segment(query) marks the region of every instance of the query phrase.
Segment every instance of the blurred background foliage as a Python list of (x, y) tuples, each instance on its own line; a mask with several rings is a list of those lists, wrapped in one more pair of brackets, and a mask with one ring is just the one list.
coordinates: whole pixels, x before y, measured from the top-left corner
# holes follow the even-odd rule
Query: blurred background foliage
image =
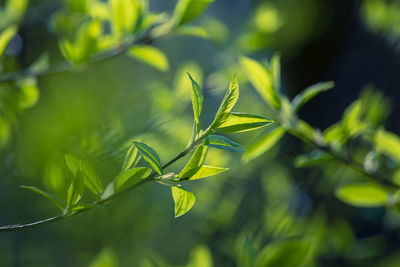
[[(190, 72), (204, 90), (204, 123), (209, 123), (233, 74), (238, 74), (241, 91), (237, 109), (269, 117), (270, 111), (250, 85), (238, 62), (238, 56), (245, 54), (263, 61), (279, 50), (282, 60), (282, 88), (290, 98), (304, 88), (319, 81), (334, 80), (337, 86), (307, 104), (299, 113), (300, 117), (312, 125), (324, 130), (343, 118), (344, 125), (352, 109), (350, 104), (358, 98), (368, 110), (365, 121), (375, 129), (383, 125), (391, 131), (399, 132), (398, 112), (400, 59), (397, 44), (399, 32), (399, 1), (367, 0), (253, 0), (216, 0), (192, 23), (186, 24), (174, 32), (149, 42), (160, 50), (146, 52), (152, 55), (163, 52), (166, 58), (146, 61), (137, 50), (91, 64), (86, 64), (92, 56), (120, 41), (164, 20), (174, 9), (175, 1), (167, 0), (135, 1), (134, 13), (117, 23), (106, 22), (114, 16), (112, 4), (106, 1), (52, 0), (1, 0), (0, 21), (0, 79), (8, 73), (30, 68), (32, 74), (66, 59), (74, 70), (34, 77), (29, 75), (15, 81), (0, 82), (0, 221), (2, 225), (33, 220), (56, 214), (56, 209), (30, 192), (19, 189), (20, 185), (36, 185), (60, 196), (66, 195), (67, 184), (72, 180), (64, 162), (64, 154), (74, 154), (91, 162), (106, 184), (119, 171), (121, 162), (131, 141), (140, 139), (158, 150), (162, 160), (170, 159), (185, 146), (192, 130), (192, 114), (190, 100), (190, 85), (185, 73)], [(168, 189), (156, 184), (148, 184), (100, 209), (50, 225), (27, 231), (0, 234), (0, 259), (3, 266), (181, 266), (200, 267), (225, 266), (397, 266), (400, 258), (399, 217), (394, 211), (381, 208), (355, 208), (341, 202), (335, 197), (334, 188), (344, 182), (363, 179), (359, 174), (339, 164), (327, 164), (323, 167), (306, 168), (305, 160), (297, 156), (311, 151), (312, 147), (287, 135), (267, 152), (244, 164), (239, 154), (210, 150), (208, 159), (213, 165), (230, 167), (230, 171), (192, 185), (197, 198), (196, 205), (187, 215), (173, 219), (173, 202)], [(235, 136), (234, 140), (247, 146), (269, 130), (262, 130)], [(357, 150), (359, 140), (355, 139), (351, 144)], [(173, 168), (180, 169), (184, 161)], [(389, 167), (395, 164), (387, 159)]]

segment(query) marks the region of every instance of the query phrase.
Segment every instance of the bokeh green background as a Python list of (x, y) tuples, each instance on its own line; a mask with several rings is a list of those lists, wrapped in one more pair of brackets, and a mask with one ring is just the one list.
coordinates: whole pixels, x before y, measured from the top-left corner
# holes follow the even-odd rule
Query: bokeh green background
[[(20, 222), (27, 222), (57, 214), (57, 210), (46, 201), (28, 191), (20, 190), (19, 185), (34, 185), (63, 196), (70, 178), (62, 155), (69, 153), (88, 159), (95, 167), (105, 184), (118, 173), (129, 141), (140, 139), (156, 149), (164, 163), (184, 148), (190, 135), (192, 120), (190, 88), (184, 72), (189, 71), (202, 87), (205, 96), (204, 125), (210, 122), (233, 74), (238, 73), (241, 92), (237, 109), (268, 117), (268, 109), (251, 87), (237, 63), (239, 55), (245, 54), (261, 60), (279, 51), (282, 57), (284, 89), (290, 97), (307, 86), (320, 81), (335, 80), (336, 88), (314, 100), (299, 114), (303, 119), (322, 129), (339, 120), (344, 110), (359, 94), (364, 86), (374, 85), (385, 94), (395, 114), (398, 110), (399, 58), (397, 43), (396, 16), (378, 16), (373, 12), (380, 1), (297, 0), (255, 1), (217, 0), (195, 21), (209, 30), (211, 39), (186, 36), (169, 36), (156, 41), (154, 45), (164, 51), (170, 62), (170, 69), (164, 73), (124, 55), (71, 72), (49, 75), (39, 78), (40, 97), (35, 104), (19, 115), (8, 143), (0, 152), (0, 221), (2, 225)], [(304, 237), (311, 245), (306, 266), (397, 266), (400, 257), (398, 228), (400, 224), (398, 214), (380, 208), (362, 209), (351, 207), (337, 200), (333, 194), (335, 185), (359, 175), (339, 165), (308, 169), (298, 169), (293, 166), (294, 157), (305, 151), (310, 151), (310, 147), (291, 137), (285, 137), (277, 146), (253, 161), (242, 163), (240, 154), (212, 150), (207, 160), (218, 166), (230, 167), (230, 171), (192, 184), (191, 188), (198, 198), (194, 207), (186, 216), (174, 219), (172, 199), (169, 188), (156, 184), (147, 184), (112, 202), (103, 209), (97, 209), (63, 221), (26, 231), (0, 234), (0, 266), (116, 266), (248, 266), (248, 258), (270, 243), (288, 238)], [(64, 5), (63, 1), (38, 1), (31, 1), (17, 38), (8, 50), (7, 64), (26, 67), (46, 50), (51, 52), (51, 60), (55, 62), (61, 58), (56, 39), (47, 18)], [(150, 10), (157, 12), (171, 12), (176, 1), (150, 0)], [(246, 146), (268, 129), (235, 135), (232, 139)], [(398, 131), (398, 116), (388, 116), (389, 129)], [(181, 160), (174, 168), (178, 170), (185, 162)], [(393, 3), (390, 9), (399, 10)]]

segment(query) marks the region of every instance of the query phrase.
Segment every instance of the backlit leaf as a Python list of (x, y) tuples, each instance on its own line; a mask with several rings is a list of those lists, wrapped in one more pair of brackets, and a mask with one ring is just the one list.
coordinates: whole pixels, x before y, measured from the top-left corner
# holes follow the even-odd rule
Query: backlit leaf
[(215, 175), (228, 170), (228, 168), (223, 168), (219, 167), (209, 166), (204, 165), (200, 167), (200, 168), (195, 174), (188, 178), (189, 181), (194, 180), (200, 179)]
[(192, 104), (194, 113), (194, 117), (197, 124), (199, 125), (200, 121), (200, 117), (202, 109), (203, 101), (204, 97), (203, 97), (200, 86), (195, 82), (189, 73), (188, 72), (188, 76), (191, 81), (192, 85), (192, 94), (191, 92)]
[(6, 49), (9, 43), (14, 36), (17, 32), (17, 27), (16, 25), (12, 25), (7, 28), (0, 33), (0, 57), (2, 56)]
[(169, 70), (169, 62), (167, 56), (160, 50), (159, 49), (152, 46), (142, 45), (138, 45), (131, 47), (128, 52), (128, 54), (132, 57), (153, 67), (159, 70), (164, 72)]
[(324, 82), (318, 83), (306, 88), (300, 93), (292, 100), (292, 105), (294, 110), (297, 111), (306, 103), (311, 99), (320, 93), (328, 90), (333, 88), (335, 84), (331, 81), (329, 82)]
[(124, 171), (130, 168), (134, 163), (137, 158), (138, 150), (135, 145), (136, 144), (132, 144), (129, 148), (125, 156), (124, 163), (123, 161), (122, 167), (122, 171)]
[(272, 123), (274, 122), (263, 117), (255, 115), (243, 113), (236, 113), (232, 112), (223, 114), (214, 126), (214, 129), (219, 132), (228, 133), (242, 132), (254, 130), (261, 127)]
[(336, 190), (336, 195), (339, 199), (348, 204), (359, 207), (375, 207), (384, 206), (388, 199), (389, 195), (388, 191), (381, 186), (376, 184), (370, 183), (364, 183), (362, 184), (352, 184), (346, 185), (341, 187)]
[(376, 134), (374, 140), (376, 147), (377, 151), (386, 155), (392, 158), (398, 162), (399, 164), (400, 162), (400, 137), (397, 135), (386, 131), (382, 129), (379, 129)]
[(205, 139), (204, 144), (207, 146), (228, 150), (236, 152), (244, 152), (244, 147), (237, 143), (225, 137), (217, 135), (210, 135)]
[(181, 179), (187, 178), (193, 176), (200, 168), (204, 162), (205, 159), (207, 154), (208, 148), (208, 147), (203, 145), (199, 145), (196, 149), (188, 162), (179, 174), (178, 177)]
[(149, 168), (143, 167), (139, 167), (137, 168), (129, 169), (122, 172), (117, 175), (114, 180), (114, 190), (115, 192), (124, 190), (134, 185), (139, 182), (144, 178), (145, 178), (151, 173), (151, 169)]
[(193, 206), (195, 202), (195, 195), (187, 189), (182, 187), (181, 185), (177, 185), (179, 186), (171, 187), (172, 195), (174, 200), (175, 206), (175, 218), (181, 216), (190, 210)]
[(139, 151), (142, 155), (146, 162), (148, 162), (153, 169), (159, 174), (161, 175), (162, 173), (162, 169), (160, 160), (159, 156), (156, 151), (147, 145), (143, 143), (139, 142), (134, 142), (135, 146), (137, 147)]
[(209, 4), (215, 0), (178, 0), (178, 2), (175, 8), (172, 19), (174, 24), (177, 25), (181, 25), (193, 20), (203, 12), (207, 6)]
[(273, 85), (273, 78), (269, 70), (256, 61), (252, 59), (245, 57), (241, 57), (240, 63), (249, 80), (254, 87), (263, 98), (266, 102), (268, 104), (273, 108), (279, 108), (280, 104), (279, 102), (279, 98), (274, 90)]
[(274, 146), (283, 136), (285, 132), (285, 130), (281, 127), (279, 126), (275, 128), (271, 128), (271, 130), (261, 138), (256, 141), (249, 146), (246, 150), (247, 151), (243, 154), (242, 161), (247, 162), (255, 158), (256, 158), (266, 152)]

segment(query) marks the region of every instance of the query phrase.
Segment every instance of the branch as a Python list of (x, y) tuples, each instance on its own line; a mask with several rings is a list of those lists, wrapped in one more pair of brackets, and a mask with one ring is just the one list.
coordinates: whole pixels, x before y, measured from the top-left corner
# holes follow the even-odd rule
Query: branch
[[(34, 222), (25, 224), (18, 224), (2, 226), (0, 228), (0, 232), (12, 232), (19, 231), (31, 228), (34, 228), (43, 225), (55, 222), (68, 218), (89, 210), (93, 209), (95, 207), (88, 207), (77, 211), (70, 214), (63, 214)], [(116, 198), (129, 192), (133, 189), (151, 181), (154, 181), (157, 174), (155, 171), (146, 178), (142, 180), (136, 184), (118, 193), (112, 195), (107, 198), (94, 202), (94, 204), (102, 205), (107, 203)], [(186, 149), (180, 153), (175, 157), (162, 166), (163, 171), (165, 169), (177, 161), (185, 156), (196, 147), (194, 145)], [(203, 137), (199, 139), (199, 141), (206, 137), (203, 134)]]

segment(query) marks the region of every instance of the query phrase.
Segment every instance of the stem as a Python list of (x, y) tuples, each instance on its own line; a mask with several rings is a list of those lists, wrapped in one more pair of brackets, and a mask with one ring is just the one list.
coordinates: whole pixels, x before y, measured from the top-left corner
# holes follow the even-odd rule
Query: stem
[[(89, 210), (93, 209), (93, 207), (89, 207), (76, 211), (69, 215), (64, 214), (34, 222), (25, 224), (18, 224), (2, 226), (0, 228), (0, 232), (4, 232), (17, 231), (38, 227), (38, 226), (51, 223), (62, 220)], [(153, 181), (157, 174), (156, 172), (152, 172), (149, 176), (132, 186), (120, 192), (113, 194), (107, 198), (99, 200), (92, 204), (106, 204), (112, 200), (118, 197), (127, 193), (133, 189), (148, 182)], [(164, 169), (168, 167), (174, 163), (188, 154), (191, 150), (195, 148), (194, 144), (180, 153), (161, 167)], [(197, 141), (204, 139), (205, 137), (204, 135)], [(195, 142), (196, 145), (199, 142)]]
[[(364, 169), (362, 164), (357, 161), (353, 158), (349, 157), (345, 157), (339, 154), (334, 151), (328, 146), (319, 144), (313, 140), (311, 140), (304, 136), (302, 136), (303, 140), (308, 143), (317, 148), (329, 154), (337, 160), (341, 162), (348, 167), (352, 169), (362, 175), (370, 178), (374, 181), (379, 183), (392, 189), (398, 190), (398, 186), (388, 179), (378, 173), (369, 173)], [(300, 133), (294, 133), (291, 131), (286, 131), (295, 137), (299, 138)]]

